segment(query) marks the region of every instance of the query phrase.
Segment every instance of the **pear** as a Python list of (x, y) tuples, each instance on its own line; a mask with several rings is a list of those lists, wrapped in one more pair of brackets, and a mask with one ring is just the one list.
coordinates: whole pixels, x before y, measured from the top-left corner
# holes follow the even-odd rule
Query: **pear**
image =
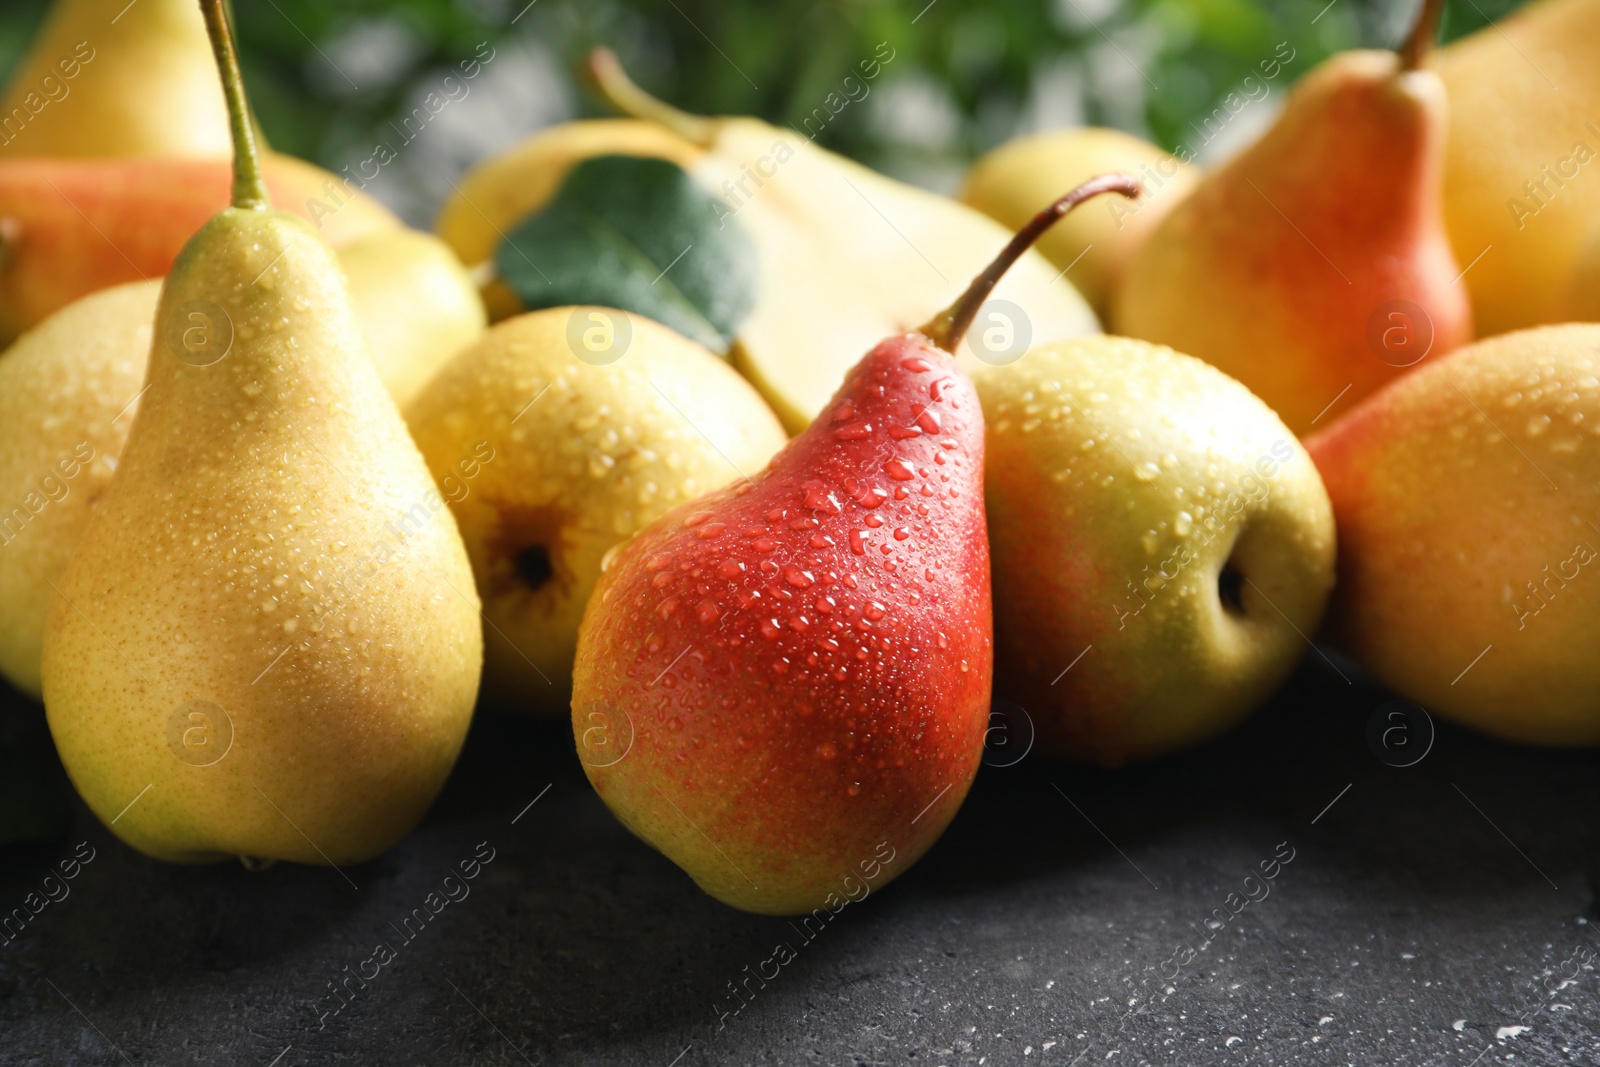
[(1566, 321), (1572, 309), (1562, 303), (1586, 240), (1600, 225), (1600, 184), (1592, 173), (1600, 145), (1600, 76), (1593, 59), (1600, 42), (1600, 6), (1590, 0), (1538, 0), (1439, 51), (1433, 65), (1451, 97), (1451, 111), (1443, 185), (1445, 220), (1457, 259), (1463, 266), (1480, 337), (1534, 325)]
[(145, 156), (227, 157), (229, 150), (228, 118), (201, 16), (192, 0), (55, 0), (36, 38), (0, 93), (0, 158), (20, 155), (58, 157)]
[(1029, 222), (951, 307), (923, 326), (881, 341), (852, 369), (826, 409), (763, 470), (669, 512), (619, 548), (603, 572), (579, 630), (571, 717), (589, 780), (621, 822), (681, 866), (705, 891), (736, 908), (775, 915), (839, 908), (900, 874), (933, 844), (958, 809), (978, 766), (988, 715), (993, 659), (988, 547), (983, 500), (983, 416), (975, 391), (951, 354), (1003, 273), (1059, 215), (1098, 191), (1137, 192), (1133, 179), (1116, 174), (1084, 184)]
[(1402, 56), (1382, 51), (1346, 51), (1322, 63), (1295, 87), (1276, 122), (1256, 144), (1203, 178), (1193, 193), (1173, 210), (1136, 253), (1122, 276), (1112, 316), (1115, 332), (1164, 344), (1210, 362), (1263, 398), (1297, 434), (1305, 434), (1333, 403), (1351, 404), (1417, 364), (1472, 339), (1470, 309), (1443, 226), (1440, 187), (1446, 116), (1446, 95), (1437, 75), (1417, 68), (1433, 33), (1439, 0), (1429, 0)]
[(566, 713), (579, 622), (609, 552), (666, 512), (727, 483), (757, 473), (787, 440), (779, 423), (753, 389), (711, 351), (644, 317), (604, 308), (550, 308), (505, 320), (453, 359), (405, 414), (415, 440), (455, 512), (484, 604), (487, 693), (499, 704), (516, 709)]
[(1113, 765), (1180, 749), (1228, 729), (1269, 695), (1298, 662), (1319, 622), (1334, 580), (1334, 520), (1326, 493), (1308, 455), (1276, 415), (1244, 387), (1197, 359), (1140, 341), (1098, 335), (1035, 347), (1014, 363), (981, 368), (974, 376), (987, 423), (987, 505), (993, 566), (998, 693), (1019, 703), (1033, 724), (1038, 750)]
[(476, 286), (448, 246), (431, 235), (405, 228), (376, 233), (339, 248), (338, 255), (358, 317), (384, 386), (403, 409), (453, 354), (483, 334), (487, 317)]
[[(0, 343), (7, 343), (49, 314), (87, 294), (117, 284), (164, 275), (185, 243), (209, 218), (229, 204), (230, 170), (227, 162), (169, 158), (142, 158), (121, 160), (0, 159)], [(399, 220), (371, 196), (341, 187), (332, 174), (292, 157), (269, 153), (262, 162), (269, 193), (289, 210), (314, 222), (323, 238), (337, 247), (373, 233), (400, 228)]]
[[(976, 211), (950, 199), (890, 179), (818, 147), (794, 131), (744, 117), (707, 118), (689, 115), (653, 98), (629, 81), (613, 54), (601, 48), (590, 56), (591, 73), (604, 96), (617, 108), (673, 136), (658, 153), (686, 168), (704, 188), (723, 199), (722, 224), (743, 227), (755, 245), (760, 282), (756, 305), (739, 330), (732, 349), (733, 363), (759, 390), (791, 433), (802, 429), (828, 401), (855, 357), (882, 337), (913, 328), (923, 317), (922, 293), (977, 271), (1009, 231)], [(1038, 340), (1095, 332), (1099, 325), (1079, 294), (1041, 254), (1028, 252), (995, 293), (1015, 307), (1000, 326)], [(534, 179), (534, 165), (558, 156), (553, 148), (538, 150), (532, 144), (490, 165), (493, 188), (516, 190), (520, 174), (544, 198), (560, 183), (548, 172)], [(489, 256), (500, 233), (473, 223), (474, 245), (450, 238), (469, 268)], [(442, 219), (466, 219), (477, 212), (505, 231), (504, 215), (473, 196), (447, 206)], [(496, 315), (497, 297), (485, 296)]]
[(1546, 745), (1600, 744), (1600, 597), (1600, 513), (1594, 491), (1600, 480), (1600, 325), (1570, 324), (1529, 329), (1478, 342), (1408, 376), (1370, 398), (1307, 442), (1331, 496), (1339, 530), (1339, 583), (1329, 618), (1333, 635), (1384, 682), (1430, 711), (1507, 740)]
[(334, 254), (307, 224), (267, 206), (223, 0), (207, 0), (203, 8), (222, 72), (236, 150), (235, 202), (194, 235), (163, 285), (154, 327), (147, 388), (118, 469), (68, 567), (46, 625), (41, 672), (47, 718), (63, 764), (86, 803), (121, 839), (149, 855), (176, 862), (205, 862), (234, 855), (336, 865), (369, 859), (399, 839), (427, 809), (456, 759), (469, 722), (482, 664), (478, 606), (461, 537), (371, 363)]
[(1592, 322), (1600, 321), (1600, 227), (1596, 227), (1584, 243), (1573, 265), (1565, 305), (1565, 318), (1571, 321)]
[(1199, 168), (1138, 137), (1114, 129), (1081, 127), (1039, 133), (1006, 142), (981, 157), (967, 174), (958, 199), (1009, 228), (1018, 227), (1054, 200), (1060, 188), (1111, 170), (1139, 175), (1146, 193), (1137, 204), (1107, 197), (1090, 209), (1074, 212), (1039, 239), (1038, 250), (1061, 270), (1103, 321), (1109, 314), (1112, 295), (1127, 261), (1160, 221), (1196, 186)]
[[(119, 461), (145, 382), (161, 280), (118, 285), (75, 301), (23, 335), (0, 359), (0, 492), (0, 601), (9, 607), (0, 620), (0, 673), (28, 695), (40, 696), (39, 658), (46, 614), (71, 555)], [(399, 229), (355, 242), (338, 251), (354, 307), (384, 383), (397, 404), (407, 402), (454, 352), (483, 331), (483, 313), (475, 288), (448, 250), (429, 235)]]
[(27, 333), (0, 360), (0, 508), (0, 652), (0, 672), (19, 689), (36, 698), (40, 692), (40, 654), (45, 618), (74, 549), (118, 466), (135, 413), (151, 345), (151, 329), (161, 281), (127, 283), (84, 298)]

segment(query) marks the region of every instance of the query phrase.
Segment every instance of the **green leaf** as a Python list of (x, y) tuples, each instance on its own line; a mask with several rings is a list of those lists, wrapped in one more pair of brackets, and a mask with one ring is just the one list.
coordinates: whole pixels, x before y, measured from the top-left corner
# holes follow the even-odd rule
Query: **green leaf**
[(724, 203), (698, 186), (682, 168), (662, 159), (611, 155), (589, 159), (573, 167), (546, 209), (524, 220), (497, 249), (496, 264), (500, 276), (528, 309), (585, 304), (613, 307), (650, 317), (723, 354), (755, 301), (758, 268), (754, 248)]

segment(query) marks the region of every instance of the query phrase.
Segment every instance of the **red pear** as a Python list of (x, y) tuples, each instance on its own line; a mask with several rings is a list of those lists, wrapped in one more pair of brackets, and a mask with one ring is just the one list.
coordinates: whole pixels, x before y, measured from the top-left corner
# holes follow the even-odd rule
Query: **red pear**
[(820, 416), (761, 471), (668, 514), (622, 547), (603, 574), (580, 629), (572, 708), (580, 756), (598, 793), (629, 828), (678, 863), (709, 893), (736, 907), (774, 915), (837, 908), (896, 877), (932, 845), (959, 808), (979, 764), (989, 707), (993, 653), (988, 544), (983, 499), (983, 419), (974, 389), (951, 355), (995, 281), (1044, 229), (1078, 201), (1105, 190), (1136, 194), (1134, 179), (1113, 174), (1082, 185), (1030, 223), (955, 305), (921, 329), (887, 339), (862, 358)]
[(1339, 53), (1308, 73), (1289, 95), (1277, 120), (1256, 143), (1203, 177), (1140, 246), (1121, 274), (1112, 318), (1116, 333), (1165, 345), (1209, 362), (1260, 396), (1295, 434), (1307, 434), (1323, 416), (1344, 409), (1421, 362), (1472, 340), (1471, 311), (1444, 225), (1442, 187), (1448, 108), (1443, 82), (1422, 65), (1435, 31), (1441, 0), (1427, 0), (1402, 54), (1368, 49)]
[[(232, 174), (229, 161), (162, 157), (118, 159), (19, 158), (0, 161), (0, 344), (5, 344), (52, 313), (87, 294), (121, 283), (163, 276), (191, 236), (229, 203)], [(312, 222), (330, 244), (338, 248), (368, 234), (399, 228), (399, 220), (374, 199), (333, 174), (290, 156), (267, 152), (261, 161), (266, 184), (275, 202)]]

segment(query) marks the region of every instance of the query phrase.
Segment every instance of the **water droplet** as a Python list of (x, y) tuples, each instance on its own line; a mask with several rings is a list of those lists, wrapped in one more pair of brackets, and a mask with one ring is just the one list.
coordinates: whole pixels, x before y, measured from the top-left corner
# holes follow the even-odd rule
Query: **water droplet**
[(1174, 534), (1179, 537), (1187, 537), (1192, 531), (1193, 517), (1188, 511), (1180, 511), (1174, 520), (1173, 529)]
[(1135, 467), (1134, 476), (1138, 482), (1149, 482), (1159, 476), (1161, 470), (1156, 463), (1149, 461), (1143, 461)]
[(682, 521), (683, 528), (691, 528), (704, 523), (712, 517), (712, 513), (708, 511), (697, 511), (686, 516)]
[(871, 535), (867, 530), (852, 530), (849, 536), (850, 550), (857, 555), (864, 555), (866, 547)]
[(804, 571), (792, 564), (783, 567), (783, 575), (786, 581), (798, 588), (806, 588), (814, 584), (814, 577), (810, 572)]
[(902, 360), (901, 365), (904, 369), (919, 373), (930, 371), (933, 367), (924, 358), (912, 356)]
[(861, 791), (861, 786), (859, 782), (852, 782), (847, 788), (847, 794), (853, 797), (859, 795)]
[(810, 480), (801, 485), (804, 492), (804, 505), (809, 509), (822, 511), (830, 515), (838, 515), (842, 509), (838, 500), (825, 484), (818, 480)]
[(732, 579), (737, 577), (746, 570), (745, 564), (741, 561), (733, 560), (728, 560), (719, 565), (718, 570), (718, 574), (725, 579)]
[(884, 605), (875, 601), (869, 602), (863, 612), (864, 617), (871, 621), (878, 621), (885, 617), (886, 609)]
[(867, 422), (858, 422), (837, 428), (834, 432), (835, 438), (841, 440), (861, 440), (870, 436), (872, 432), (872, 425)]
[(914, 478), (914, 471), (911, 465), (900, 459), (896, 458), (885, 463), (883, 468), (884, 472), (897, 481), (906, 481)]
[(696, 531), (696, 537), (700, 539), (711, 539), (719, 536), (726, 530), (726, 524), (719, 522), (711, 522), (703, 525)]

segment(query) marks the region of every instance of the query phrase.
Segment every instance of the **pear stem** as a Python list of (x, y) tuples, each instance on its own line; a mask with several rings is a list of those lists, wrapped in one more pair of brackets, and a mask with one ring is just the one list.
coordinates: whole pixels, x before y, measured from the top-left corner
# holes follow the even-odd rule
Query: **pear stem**
[(587, 74), (603, 98), (617, 110), (632, 117), (657, 122), (697, 145), (708, 148), (714, 140), (718, 124), (715, 120), (685, 112), (652, 96), (632, 81), (623, 68), (616, 54), (609, 48), (597, 47), (588, 54), (586, 66)]
[(1403, 71), (1419, 70), (1431, 52), (1434, 45), (1444, 0), (1423, 0), (1415, 25), (1400, 49), (1401, 67)]
[(1113, 172), (1094, 177), (1082, 183), (1042, 211), (1018, 231), (997, 257), (978, 275), (960, 298), (917, 331), (945, 351), (954, 354), (983, 304), (1006, 271), (1024, 254), (1049, 227), (1083, 201), (1106, 192), (1116, 192), (1130, 199), (1136, 199), (1143, 190), (1138, 180), (1127, 173)]
[(242, 209), (264, 210), (272, 206), (263, 178), (251, 114), (246, 96), (234, 41), (228, 20), (226, 0), (199, 0), (216, 60), (226, 101), (234, 150), (234, 176), (232, 192), (232, 206)]

